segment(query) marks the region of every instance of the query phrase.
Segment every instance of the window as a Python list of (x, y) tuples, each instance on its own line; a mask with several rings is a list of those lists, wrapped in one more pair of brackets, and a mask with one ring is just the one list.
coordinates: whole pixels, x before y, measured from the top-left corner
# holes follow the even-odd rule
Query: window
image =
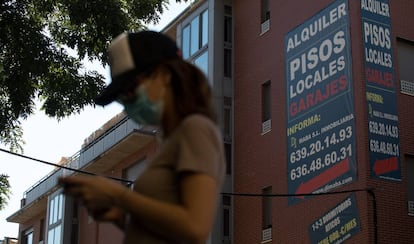
[(408, 208), (408, 215), (414, 216), (414, 157), (406, 157), (407, 173), (407, 190)]
[(269, 20), (270, 20), (270, 13), (269, 4), (269, 0), (261, 0), (261, 23), (263, 23)]
[(231, 207), (231, 198), (228, 196), (223, 196), (222, 200), (223, 202), (223, 212), (222, 231), (223, 238), (222, 243), (225, 244), (230, 244), (231, 242), (230, 234), (231, 232), (231, 226), (230, 228), (231, 222), (231, 215), (230, 211)]
[(224, 96), (223, 102), (223, 106), (224, 114), (223, 123), (224, 133), (225, 140), (231, 142), (232, 134), (232, 98), (230, 97)]
[(269, 0), (261, 0), (261, 34), (263, 34), (270, 30), (270, 13), (269, 4)]
[(200, 25), (199, 18), (197, 17), (191, 21), (190, 28), (191, 28), (190, 37), (190, 54), (191, 56), (195, 54), (200, 48), (200, 36), (201, 34), (199, 30)]
[(225, 143), (224, 145), (226, 160), (226, 174), (230, 175), (232, 171), (232, 143), (231, 145), (232, 139), (232, 101), (231, 97), (224, 97), (223, 107), (224, 111), (224, 116), (223, 120), (224, 124), (223, 128), (224, 132), (224, 139)]
[(202, 19), (201, 26), (201, 33), (200, 31), (201, 37), (201, 47), (203, 47), (207, 45), (208, 41), (208, 9), (201, 14), (201, 21)]
[(266, 196), (272, 194), (272, 188), (273, 187), (269, 186), (262, 189), (262, 195), (263, 193), (262, 202), (262, 241), (268, 241), (272, 240), (272, 197), (270, 196)]
[(208, 75), (208, 50), (206, 50), (199, 56), (194, 60), (194, 64), (200, 69), (201, 69), (206, 76)]
[(224, 48), (224, 65), (223, 69), (224, 77), (229, 78), (233, 77), (232, 76), (232, 49), (228, 48)]
[(268, 81), (263, 84), (262, 85), (262, 122), (264, 122), (271, 119), (271, 90), (270, 92), (271, 85), (270, 81)]
[(229, 175), (230, 175), (232, 171), (232, 166), (231, 168), (232, 162), (232, 144), (230, 143), (225, 143), (224, 145), (226, 161), (226, 174)]
[(22, 244), (33, 244), (33, 229), (31, 228), (23, 232)]
[(47, 243), (50, 244), (58, 244), (62, 243), (62, 232), (64, 205), (64, 198), (63, 193), (59, 192), (55, 194), (53, 194), (49, 197), (48, 212), (48, 220)]
[(39, 240), (40, 242), (44, 240), (45, 224), (45, 219), (41, 219), (40, 222), (40, 227), (39, 236)]
[(182, 33), (182, 48), (183, 58), (186, 59), (192, 58), (199, 50), (205, 47), (208, 43), (208, 10), (206, 10), (197, 16), (193, 19), (191, 21), (188, 25), (183, 28)]
[(225, 7), (224, 26), (224, 42), (227, 43), (232, 43), (233, 28), (232, 23), (232, 7), (226, 5)]
[(230, 229), (229, 231), (230, 223), (230, 212), (228, 208), (224, 208), (223, 211), (223, 236), (228, 238), (230, 234)]
[(232, 7), (227, 5), (223, 8), (225, 8), (224, 25), (224, 44), (223, 63), (223, 67), (224, 77), (229, 78), (233, 77), (232, 76), (232, 42), (233, 36), (232, 15)]
[(414, 62), (414, 43), (412, 42), (399, 39), (397, 43), (398, 49), (398, 58), (399, 70), (399, 74), (401, 81), (401, 93), (409, 95), (414, 96), (414, 69), (411, 67)]
[(268, 82), (263, 83), (261, 92), (262, 92), (262, 118), (262, 134), (269, 132), (271, 129), (271, 85), (270, 81), (266, 81)]
[(263, 229), (266, 229), (272, 226), (272, 197), (266, 197), (266, 195), (271, 195), (272, 193), (272, 188), (273, 187), (269, 186), (262, 189), (263, 198), (262, 196), (262, 225)]
[(208, 58), (209, 58), (207, 46), (208, 46), (208, 10), (205, 10), (192, 19), (182, 30), (182, 39), (181, 46), (183, 58), (193, 63), (204, 72), (205, 75), (208, 76)]
[(182, 36), (182, 54), (184, 59), (186, 59), (190, 57), (190, 51), (189, 53), (190, 47), (190, 24), (183, 29)]

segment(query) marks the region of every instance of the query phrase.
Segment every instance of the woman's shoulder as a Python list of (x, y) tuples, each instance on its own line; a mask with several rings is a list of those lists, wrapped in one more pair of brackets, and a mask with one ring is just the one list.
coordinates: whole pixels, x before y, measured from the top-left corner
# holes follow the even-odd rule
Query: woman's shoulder
[(211, 119), (204, 115), (200, 114), (192, 114), (184, 118), (179, 127), (180, 127), (181, 133), (192, 133), (190, 134), (196, 133), (194, 134), (214, 132), (214, 134), (218, 135), (219, 131), (217, 125)]
[(197, 125), (205, 125), (216, 126), (215, 124), (211, 119), (204, 115), (200, 114), (193, 114), (186, 116), (183, 120), (181, 124), (184, 126)]

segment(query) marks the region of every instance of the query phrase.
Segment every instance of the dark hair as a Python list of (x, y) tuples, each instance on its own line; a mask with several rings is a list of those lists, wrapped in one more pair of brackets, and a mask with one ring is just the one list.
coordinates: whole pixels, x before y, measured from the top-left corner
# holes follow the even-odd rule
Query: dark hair
[(202, 114), (209, 118), (214, 122), (217, 123), (217, 117), (211, 88), (206, 77), (202, 71), (194, 65), (186, 61), (179, 59), (166, 62), (161, 65), (171, 73), (171, 84), (175, 103), (174, 105), (179, 118), (181, 120), (187, 116), (193, 114)]

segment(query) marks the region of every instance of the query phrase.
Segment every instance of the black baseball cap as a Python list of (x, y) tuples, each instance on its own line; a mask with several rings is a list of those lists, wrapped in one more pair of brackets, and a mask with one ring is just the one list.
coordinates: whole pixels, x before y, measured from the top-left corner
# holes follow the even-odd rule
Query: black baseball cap
[(128, 91), (134, 83), (135, 76), (143, 73), (148, 72), (164, 61), (181, 58), (180, 51), (174, 41), (166, 35), (159, 32), (151, 31), (140, 31), (142, 32), (130, 33), (126, 32), (119, 35), (112, 41), (108, 49), (109, 63), (112, 81), (103, 91), (102, 93), (95, 98), (95, 103), (99, 105), (106, 105), (117, 99), (122, 93)]

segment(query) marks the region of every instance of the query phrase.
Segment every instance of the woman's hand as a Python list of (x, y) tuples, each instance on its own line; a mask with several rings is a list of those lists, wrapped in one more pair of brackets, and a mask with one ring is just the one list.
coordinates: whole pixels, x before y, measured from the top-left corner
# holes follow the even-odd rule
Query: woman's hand
[(96, 176), (70, 176), (68, 177), (60, 178), (59, 182), (65, 187), (64, 193), (70, 195), (79, 200), (83, 203), (93, 217), (97, 220), (106, 221), (118, 221), (122, 211), (116, 207), (119, 196), (129, 189), (124, 186), (107, 178)]
[(111, 207), (113, 208), (97, 210), (89, 210), (89, 214), (95, 219), (93, 220), (104, 222), (113, 222), (121, 228), (123, 228), (124, 222), (124, 213), (121, 209), (116, 207)]

